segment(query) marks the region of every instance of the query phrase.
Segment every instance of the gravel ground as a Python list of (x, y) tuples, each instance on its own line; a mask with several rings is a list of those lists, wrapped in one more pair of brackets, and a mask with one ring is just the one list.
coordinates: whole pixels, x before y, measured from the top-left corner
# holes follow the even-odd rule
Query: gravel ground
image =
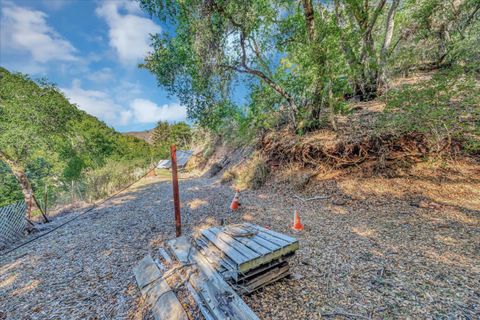
[[(343, 194), (334, 183), (319, 186), (303, 197), (315, 195), (331, 195), (329, 199), (303, 202), (293, 197), (294, 191), (285, 185), (272, 183), (257, 191), (242, 191), (240, 212), (233, 214), (227, 212), (233, 193), (231, 188), (205, 177), (180, 180), (184, 233), (207, 224), (218, 224), (222, 218), (228, 223), (250, 221), (291, 235), (290, 226), (294, 207), (299, 209), (306, 231), (294, 235), (300, 240), (300, 249), (291, 261), (293, 277), (270, 286), (244, 299), (262, 319), (309, 319), (332, 318), (344, 319), (417, 318), (455, 318), (478, 319), (480, 315), (480, 224), (479, 211), (451, 206), (420, 208), (403, 199), (379, 198), (356, 199)], [(174, 236), (173, 207), (170, 184), (157, 178), (149, 178), (68, 225), (29, 245), (0, 259), (0, 319), (142, 319), (150, 317), (136, 287), (132, 268), (146, 253), (154, 254), (163, 241)]]

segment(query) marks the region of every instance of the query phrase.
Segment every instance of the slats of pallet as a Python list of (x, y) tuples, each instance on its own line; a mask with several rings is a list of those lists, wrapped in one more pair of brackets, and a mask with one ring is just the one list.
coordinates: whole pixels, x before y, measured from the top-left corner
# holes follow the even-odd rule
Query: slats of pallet
[(225, 233), (217, 227), (213, 227), (206, 230), (203, 230), (202, 233), (203, 234), (209, 233), (214, 235), (218, 239), (224, 242), (229, 246), (233, 248), (249, 259), (247, 260), (258, 258), (261, 254), (252, 250), (237, 239), (241, 237), (235, 238), (230, 235)]
[(268, 263), (262, 265), (246, 273), (239, 276), (237, 280), (238, 282), (243, 281), (249, 280), (251, 278), (255, 277), (264, 272), (267, 270), (274, 268), (279, 265), (283, 263), (286, 263), (286, 258), (289, 256), (283, 256), (280, 258), (272, 261)]
[(262, 232), (270, 235), (274, 237), (282, 240), (288, 243), (294, 242), (298, 241), (296, 239), (287, 235), (268, 229), (265, 228), (258, 225), (253, 224), (249, 223), (245, 223), (244, 225), (258, 230)]
[(209, 262), (216, 270), (222, 274), (224, 278), (228, 280), (232, 278), (237, 280), (237, 265), (215, 246), (202, 237), (198, 237), (194, 239), (197, 248), (206, 258)]
[[(215, 319), (210, 312), (198, 294), (187, 280), (186, 276), (185, 276), (180, 273), (179, 274), (183, 281), (185, 281), (185, 285), (191, 296), (195, 302), (196, 305), (206, 320), (215, 320)], [(167, 267), (172, 269), (173, 265), (173, 261), (167, 251), (163, 247), (158, 250), (160, 254), (165, 261), (165, 265), (159, 261), (155, 261), (161, 270), (167, 270)]]
[[(291, 237), (251, 224), (246, 224), (229, 227), (226, 233), (224, 228), (214, 227), (200, 231), (205, 240), (204, 241), (213, 245), (226, 256), (233, 261), (238, 273), (242, 274), (247, 272), (271, 261), (293, 252), (299, 248), (298, 241)], [(252, 230), (256, 232), (253, 236), (235, 236), (235, 234), (250, 234)], [(237, 279), (241, 276), (233, 278)]]
[(189, 320), (182, 306), (173, 292), (167, 283), (162, 277), (162, 274), (150, 255), (146, 255), (133, 270), (138, 285), (148, 304), (151, 305), (153, 315), (156, 320)]
[[(260, 254), (267, 254), (271, 252), (280, 248), (280, 246), (264, 240), (264, 239), (257, 236), (251, 238), (247, 237), (237, 237), (236, 239), (248, 247), (252, 249)], [(239, 234), (243, 232), (249, 232), (243, 228), (239, 226), (234, 226), (229, 228), (230, 230)]]
[(216, 319), (256, 320), (259, 319), (237, 294), (213, 268), (206, 259), (192, 244), (186, 237), (180, 237), (167, 242), (170, 248), (180, 262), (185, 263), (195, 263), (198, 268), (199, 273), (195, 273), (191, 275), (189, 281), (196, 290), (201, 298), (205, 301), (209, 310)]
[(208, 230), (210, 229), (205, 229), (207, 230), (202, 230), (202, 235), (215, 245), (238, 265), (249, 261), (251, 259), (244, 255), (237, 249), (233, 247), (226, 242), (220, 239), (213, 233)]
[(269, 284), (279, 280), (291, 274), (290, 273), (288, 263), (285, 263), (278, 265), (275, 267), (271, 268), (264, 272), (239, 285), (242, 293), (250, 293), (263, 287)]

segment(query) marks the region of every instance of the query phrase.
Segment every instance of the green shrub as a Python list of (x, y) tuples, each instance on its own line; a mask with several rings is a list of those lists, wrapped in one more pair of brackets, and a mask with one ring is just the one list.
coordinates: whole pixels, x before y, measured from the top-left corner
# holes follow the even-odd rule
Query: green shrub
[(411, 85), (406, 85), (398, 89), (392, 90), (385, 95), (386, 107), (383, 114), (376, 123), (375, 127), (378, 134), (390, 133), (398, 135), (413, 132), (423, 133), (435, 143), (440, 143), (441, 141), (455, 139), (464, 143), (464, 147), (467, 152), (477, 150), (478, 141), (476, 140), (480, 135), (479, 125), (480, 121), (480, 94), (479, 85), (473, 75), (463, 73), (459, 70), (437, 72), (431, 80)]

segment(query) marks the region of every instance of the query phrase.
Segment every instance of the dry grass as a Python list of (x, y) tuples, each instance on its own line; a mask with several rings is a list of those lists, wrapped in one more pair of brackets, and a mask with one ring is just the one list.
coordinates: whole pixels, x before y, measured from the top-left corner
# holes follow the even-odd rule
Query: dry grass
[(262, 155), (258, 153), (254, 153), (251, 158), (236, 169), (236, 178), (234, 183), (237, 188), (242, 189), (247, 189), (247, 188), (255, 190), (261, 188), (266, 182), (269, 177), (270, 173), (270, 169), (267, 165), (265, 159)]
[(229, 169), (225, 170), (221, 178), (221, 183), (223, 184), (234, 181), (237, 177), (237, 174), (235, 170), (233, 169)]
[(423, 199), (437, 203), (441, 205), (461, 207), (472, 210), (478, 210), (480, 207), (480, 166), (476, 163), (462, 161), (464, 162), (436, 163), (420, 163), (416, 164), (411, 168), (402, 172), (397, 172), (396, 177), (387, 179), (380, 177), (365, 177), (345, 176), (339, 179), (338, 184), (342, 192), (356, 198), (363, 199), (370, 197), (383, 197), (406, 198), (415, 201)]

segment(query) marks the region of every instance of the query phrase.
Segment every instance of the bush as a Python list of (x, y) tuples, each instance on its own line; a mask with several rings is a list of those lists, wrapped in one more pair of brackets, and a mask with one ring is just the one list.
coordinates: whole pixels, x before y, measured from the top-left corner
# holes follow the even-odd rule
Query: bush
[(233, 181), (237, 178), (237, 175), (234, 170), (230, 169), (227, 169), (223, 174), (221, 179), (221, 183), (224, 184)]
[(261, 188), (266, 182), (270, 174), (270, 170), (266, 163), (265, 159), (259, 154), (254, 154), (252, 157), (241, 170), (239, 170), (237, 181), (237, 185), (240, 187), (250, 188), (255, 190)]
[(474, 75), (464, 74), (459, 70), (437, 72), (431, 80), (416, 84), (404, 86), (398, 89), (392, 90), (385, 95), (386, 105), (385, 111), (376, 124), (377, 134), (394, 134), (399, 135), (414, 132), (425, 134), (431, 141), (433, 145), (442, 145), (444, 141), (456, 140), (462, 142), (467, 152), (476, 152), (478, 145), (477, 139), (480, 135), (480, 91)]

